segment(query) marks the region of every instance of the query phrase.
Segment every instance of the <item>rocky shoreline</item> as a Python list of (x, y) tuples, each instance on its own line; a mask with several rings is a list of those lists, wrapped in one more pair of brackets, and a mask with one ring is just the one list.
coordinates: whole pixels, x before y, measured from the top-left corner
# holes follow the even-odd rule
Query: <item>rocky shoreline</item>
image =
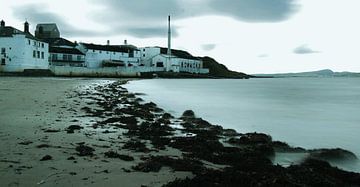
[[(140, 154), (140, 163), (131, 167), (127, 172), (157, 172), (163, 167), (169, 167), (174, 171), (185, 171), (193, 173), (194, 177), (188, 177), (170, 182), (164, 186), (288, 186), (360, 186), (360, 174), (341, 170), (331, 166), (326, 160), (357, 160), (356, 156), (351, 152), (341, 149), (328, 149), (308, 150), (290, 147), (284, 142), (273, 141), (269, 135), (258, 133), (241, 134), (231, 129), (225, 129), (220, 126), (214, 125), (196, 116), (192, 110), (185, 111), (180, 118), (176, 118), (159, 107), (154, 103), (146, 103), (134, 93), (129, 93), (122, 85), (127, 81), (120, 81), (104, 86), (98, 86), (95, 98), (90, 92), (79, 93), (79, 97), (93, 100), (99, 109), (93, 110), (88, 107), (81, 108), (90, 116), (95, 116), (103, 119), (91, 127), (105, 129), (102, 133), (116, 133), (120, 129), (124, 132), (118, 138), (127, 137), (127, 141), (120, 147)], [(281, 166), (272, 164), (271, 159), (276, 152), (305, 152), (310, 155), (300, 164), (291, 166), (286, 168)], [(118, 154), (115, 150), (110, 150), (103, 155), (109, 158), (116, 158), (124, 160), (134, 160), (133, 156)], [(93, 156), (94, 149), (85, 145), (78, 145), (79, 156)], [(181, 151), (181, 155), (166, 155), (156, 156), (156, 152), (174, 149)], [(77, 130), (83, 128), (78, 126)]]
[[(3, 142), (8, 141), (1, 147), (8, 146), (14, 150), (0, 156), (0, 180), (0, 184), (11, 186), (32, 186), (36, 184), (44, 186), (160, 186), (360, 186), (360, 174), (346, 171), (331, 166), (327, 161), (357, 161), (356, 155), (346, 150), (340, 149), (327, 149), (307, 150), (299, 147), (295, 148), (283, 142), (273, 141), (271, 136), (261, 133), (248, 133), (244, 134), (212, 124), (199, 117), (191, 110), (184, 111), (182, 117), (175, 117), (158, 107), (155, 103), (142, 101), (141, 97), (142, 93), (130, 93), (123, 86), (128, 80), (122, 80), (103, 84), (88, 86), (78, 89), (67, 91), (63, 99), (59, 100), (59, 106), (47, 103), (45, 113), (34, 115), (41, 121), (49, 115), (52, 107), (62, 109), (57, 112), (58, 118), (48, 117), (53, 123), (34, 127), (34, 132), (28, 129), (29, 136), (9, 139), (12, 135), (0, 131), (0, 137)], [(304, 153), (308, 156), (300, 163), (285, 167), (271, 163), (274, 157), (278, 153)]]

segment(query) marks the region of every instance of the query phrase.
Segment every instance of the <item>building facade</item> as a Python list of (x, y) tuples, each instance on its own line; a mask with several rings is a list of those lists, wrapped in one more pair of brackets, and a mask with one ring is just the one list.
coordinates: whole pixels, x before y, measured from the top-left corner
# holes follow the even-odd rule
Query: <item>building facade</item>
[(85, 54), (86, 67), (93, 68), (120, 66), (127, 66), (125, 67), (134, 66), (140, 66), (140, 51), (136, 47), (132, 47), (121, 45), (101, 45), (84, 43), (80, 43), (77, 48)]
[(0, 56), (0, 71), (5, 72), (22, 72), (27, 69), (49, 69), (49, 60), (48, 62), (49, 54), (49, 46), (47, 43), (40, 40), (34, 37), (29, 31), (29, 25), (26, 21), (24, 24), (24, 31), (21, 31), (15, 28), (8, 26), (6, 26), (4, 21), (1, 21), (0, 32), (0, 47), (1, 51)]

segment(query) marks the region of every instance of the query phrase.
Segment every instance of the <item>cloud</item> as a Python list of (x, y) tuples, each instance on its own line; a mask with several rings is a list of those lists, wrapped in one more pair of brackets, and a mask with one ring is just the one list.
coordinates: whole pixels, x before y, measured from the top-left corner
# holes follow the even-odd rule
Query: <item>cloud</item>
[(87, 36), (94, 36), (102, 34), (94, 31), (80, 29), (73, 26), (69, 24), (60, 16), (54, 13), (46, 11), (46, 5), (44, 4), (30, 4), (22, 6), (15, 7), (13, 8), (17, 11), (14, 11), (14, 17), (20, 20), (24, 20), (25, 17), (30, 23), (55, 23), (58, 25), (61, 35), (68, 36), (66, 37)]
[[(125, 28), (122, 30), (126, 30), (127, 34), (137, 37), (142, 38), (159, 37), (159, 36), (162, 37), (167, 36), (167, 31), (164, 27), (158, 26), (160, 27), (137, 27)], [(171, 32), (172, 37), (177, 37), (178, 35), (178, 33), (176, 29), (174, 28), (172, 28), (172, 34)]]
[(265, 58), (270, 56), (267, 54), (261, 54), (256, 57), (261, 58)]
[(210, 0), (209, 5), (213, 10), (215, 14), (221, 14), (233, 17), (236, 19), (248, 22), (277, 22), (285, 20), (289, 18), (293, 14), (299, 10), (299, 6), (295, 0), (231, 0), (226, 2), (217, 0)]
[(302, 45), (298, 47), (293, 50), (294, 53), (297, 54), (307, 54), (320, 53), (320, 51), (316, 51), (312, 49), (306, 45)]
[[(226, 2), (218, 0), (198, 0), (194, 1), (186, 0), (116, 0), (109, 0), (105, 1), (101, 0), (91, 0), (92, 3), (103, 8), (98, 12), (94, 12), (92, 18), (97, 21), (107, 25), (111, 25), (114, 30), (124, 31), (128, 30), (135, 31), (134, 33), (127, 33), (139, 37), (165, 37), (167, 36), (160, 31), (161, 27), (166, 32), (166, 27), (167, 15), (172, 15), (172, 19), (176, 20), (207, 15), (223, 15), (231, 17), (241, 21), (250, 22), (279, 22), (287, 19), (299, 9), (299, 5), (296, 4), (297, 0), (227, 0)], [(156, 24), (157, 29), (153, 28)], [(175, 27), (173, 31), (177, 31)], [(149, 29), (144, 28), (149, 27)]]
[(203, 50), (208, 51), (210, 51), (216, 48), (216, 44), (205, 44), (201, 46)]

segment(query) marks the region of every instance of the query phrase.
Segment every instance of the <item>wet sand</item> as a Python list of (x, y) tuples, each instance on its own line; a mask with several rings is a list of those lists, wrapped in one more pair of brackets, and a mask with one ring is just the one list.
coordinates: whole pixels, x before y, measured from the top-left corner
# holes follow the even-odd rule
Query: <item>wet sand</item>
[[(104, 158), (103, 153), (111, 148), (125, 154), (130, 154), (130, 152), (119, 150), (114, 143), (107, 141), (113, 139), (117, 140), (119, 134), (103, 134), (101, 130), (87, 129), (69, 135), (64, 129), (70, 125), (78, 125), (85, 126), (94, 123), (97, 119), (93, 117), (78, 117), (86, 114), (81, 109), (86, 101), (72, 95), (76, 92), (80, 92), (90, 87), (109, 83), (115, 80), (83, 79), (33, 78), (25, 77), (0, 77), (0, 172), (0, 186), (118, 186), (139, 186), (144, 185), (159, 186), (178, 177), (191, 176), (190, 172), (169, 172), (169, 169), (164, 169), (157, 173), (150, 174), (139, 172), (123, 172), (140, 161), (137, 157), (133, 162)], [(75, 148), (80, 142), (85, 142), (95, 148), (95, 156), (91, 158), (77, 156)], [(40, 161), (45, 155), (50, 155), (53, 160), (45, 161)], [(36, 148), (40, 145), (49, 145), (44, 148)], [(44, 132), (47, 130), (52, 130), (60, 132)], [(69, 157), (75, 157), (75, 160), (68, 160)]]

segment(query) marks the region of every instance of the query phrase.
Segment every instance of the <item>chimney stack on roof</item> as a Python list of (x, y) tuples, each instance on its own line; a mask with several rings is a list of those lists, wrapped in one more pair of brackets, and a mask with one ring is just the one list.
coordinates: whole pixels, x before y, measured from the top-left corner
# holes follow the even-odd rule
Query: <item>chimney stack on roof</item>
[(124, 43), (124, 45), (127, 45), (127, 40), (125, 38)]
[(110, 43), (110, 40), (107, 40), (107, 44), (109, 47)]
[(1, 20), (1, 24), (0, 22), (1, 27), (5, 27), (5, 21), (3, 20)]
[(170, 24), (171, 20), (170, 15), (168, 17), (168, 49), (167, 53), (170, 57), (171, 55), (171, 22)]
[(24, 24), (24, 31), (25, 33), (29, 33), (29, 23), (26, 21)]

